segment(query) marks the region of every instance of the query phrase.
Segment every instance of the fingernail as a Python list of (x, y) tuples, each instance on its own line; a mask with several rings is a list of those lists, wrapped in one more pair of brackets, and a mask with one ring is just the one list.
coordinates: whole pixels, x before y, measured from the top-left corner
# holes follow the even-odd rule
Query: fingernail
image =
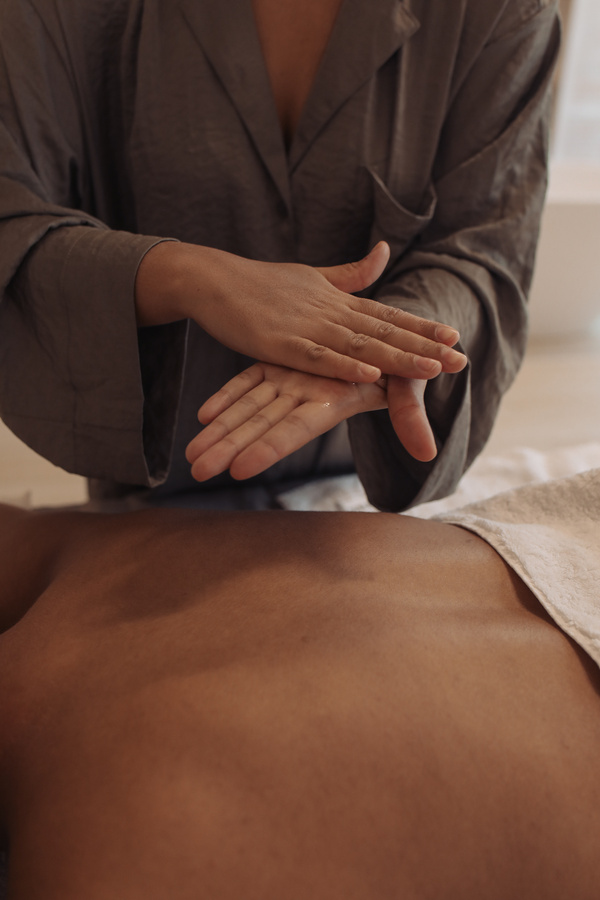
[(446, 363), (453, 364), (459, 362), (466, 361), (464, 354), (449, 347), (445, 347), (440, 350), (440, 354), (443, 359)]
[(445, 325), (441, 325), (436, 327), (435, 335), (438, 340), (444, 342), (448, 342), (452, 341), (454, 343), (458, 340), (460, 336), (458, 331)]
[(438, 374), (441, 368), (441, 364), (437, 361), (426, 358), (419, 357), (416, 361), (417, 367), (423, 372), (429, 374)]

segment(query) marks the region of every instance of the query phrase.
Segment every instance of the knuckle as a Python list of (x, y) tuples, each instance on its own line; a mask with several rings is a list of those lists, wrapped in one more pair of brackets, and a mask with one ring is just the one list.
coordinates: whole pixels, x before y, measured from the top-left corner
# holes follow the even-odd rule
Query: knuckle
[(267, 416), (264, 412), (258, 412), (252, 417), (251, 422), (254, 425), (258, 425), (264, 428), (271, 428), (271, 422)]
[(350, 350), (356, 353), (360, 353), (362, 351), (367, 347), (370, 342), (370, 338), (364, 334), (359, 333), (351, 335), (349, 343)]
[(393, 307), (381, 304), (380, 303), (378, 313), (379, 317), (385, 322), (391, 323), (395, 325), (402, 319), (402, 315), (400, 311)]
[(369, 298), (366, 298), (354, 295), (350, 295), (350, 301), (348, 305), (354, 312), (372, 316), (378, 315), (378, 309), (380, 304), (376, 301)]
[(414, 315), (409, 313), (405, 313), (411, 323), (413, 328), (420, 332), (425, 332), (429, 330), (431, 326), (431, 324), (427, 319), (420, 317)]
[(416, 351), (419, 355), (438, 358), (440, 354), (439, 349), (434, 342), (432, 342), (425, 338), (421, 338), (418, 343)]
[(328, 351), (326, 347), (322, 345), (316, 344), (311, 344), (305, 348), (305, 354), (307, 359), (311, 362), (321, 362), (326, 355)]
[(260, 447), (261, 455), (264, 464), (261, 469), (263, 469), (273, 464), (282, 458), (282, 450), (277, 440), (268, 436), (264, 436), (261, 440)]
[(298, 414), (290, 413), (286, 418), (286, 426), (291, 426), (295, 430), (304, 434), (310, 432), (306, 423)]
[(302, 402), (302, 401), (298, 396), (293, 393), (287, 391), (283, 391), (279, 396), (279, 400), (283, 403), (288, 410), (288, 412), (298, 407)]
[(426, 330), (430, 324), (427, 319), (421, 317), (402, 309), (396, 308), (392, 308), (395, 315), (396, 321), (408, 330), (420, 332)]
[(226, 386), (217, 391), (214, 396), (220, 400), (224, 400), (229, 407), (234, 401), (234, 395), (232, 391)]
[(237, 377), (238, 380), (243, 383), (253, 383), (254, 379), (250, 370), (243, 370)]
[(204, 436), (208, 436), (212, 439), (219, 441), (223, 440), (225, 436), (229, 434), (229, 429), (224, 422), (220, 421), (217, 419), (204, 428), (200, 433), (199, 437)]
[(240, 446), (232, 434), (228, 434), (221, 439), (220, 443), (222, 446), (222, 448), (226, 448), (234, 454), (237, 455), (240, 449)]
[(265, 392), (265, 398), (264, 402), (269, 403), (273, 402), (277, 397), (279, 392), (277, 387), (273, 384), (269, 384)]
[(381, 340), (384, 340), (397, 333), (397, 327), (392, 322), (388, 321), (380, 321), (376, 328), (376, 337)]
[(248, 414), (252, 414), (258, 410), (258, 406), (255, 400), (250, 396), (247, 395), (239, 399), (238, 403), (241, 409), (246, 410)]

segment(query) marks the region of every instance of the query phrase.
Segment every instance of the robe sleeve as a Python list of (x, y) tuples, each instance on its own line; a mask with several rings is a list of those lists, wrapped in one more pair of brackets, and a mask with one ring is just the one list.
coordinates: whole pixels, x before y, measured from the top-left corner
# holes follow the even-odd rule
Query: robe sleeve
[(183, 362), (184, 325), (171, 325), (171, 348), (163, 363), (161, 379), (140, 364), (140, 349), (157, 344), (154, 329), (137, 330), (134, 306), (134, 281), (141, 258), (161, 239), (111, 229), (94, 214), (102, 207), (102, 180), (86, 126), (80, 74), (71, 69), (67, 50), (60, 45), (60, 29), (49, 29), (29, 0), (7, 0), (2, 6), (0, 30), (0, 334), (0, 415), (9, 428), (33, 449), (64, 469), (84, 475), (141, 484), (154, 484), (166, 476)]
[[(488, 439), (502, 395), (514, 379), (526, 348), (526, 300), (532, 277), (540, 220), (547, 183), (548, 132), (552, 76), (560, 41), (560, 27), (553, 0), (533, 0), (519, 6), (521, 18), (500, 17), (495, 30), (460, 83), (454, 86), (435, 164), (430, 205), (434, 211), (428, 224), (408, 252), (395, 259), (377, 290), (376, 299), (427, 318), (445, 322), (461, 331), (460, 349), (468, 356), (469, 365), (460, 375), (441, 375), (427, 384), (426, 405), (439, 453), (432, 463), (420, 463), (408, 455), (397, 439), (386, 410), (354, 417), (348, 425), (357, 470), (371, 503), (383, 510), (395, 511), (449, 494)], [(385, 202), (381, 234), (393, 244), (393, 211), (389, 209), (390, 229), (385, 228)]]

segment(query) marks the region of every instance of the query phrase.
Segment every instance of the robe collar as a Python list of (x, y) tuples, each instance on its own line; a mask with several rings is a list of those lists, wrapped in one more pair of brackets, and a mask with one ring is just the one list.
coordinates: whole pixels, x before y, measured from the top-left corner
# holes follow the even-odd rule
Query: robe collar
[(250, 0), (179, 0), (183, 14), (235, 107), (257, 150), (289, 210), (291, 206), (290, 185), (291, 175), (327, 123), (337, 111), (419, 28), (419, 22), (403, 0), (344, 0), (301, 116), (288, 155), (286, 150)]

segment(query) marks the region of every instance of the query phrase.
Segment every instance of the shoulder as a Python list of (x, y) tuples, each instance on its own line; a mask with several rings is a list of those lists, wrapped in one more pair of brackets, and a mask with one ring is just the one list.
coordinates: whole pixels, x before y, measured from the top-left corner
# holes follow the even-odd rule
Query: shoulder
[(42, 20), (51, 20), (60, 19), (65, 22), (69, 19), (76, 21), (83, 21), (89, 18), (96, 19), (129, 11), (129, 7), (136, 7), (143, 4), (143, 0), (86, 0), (82, 2), (78, 0), (0, 0), (0, 5), (3, 15), (13, 15), (20, 11), (37, 14)]
[(69, 42), (70, 38), (81, 39), (86, 35), (113, 32), (116, 25), (126, 23), (143, 6), (144, 0), (66, 0), (0, 0), (0, 18), (2, 30), (7, 31), (24, 26), (43, 31), (58, 43)]
[(118, 63), (122, 48), (138, 31), (137, 25), (146, 0), (0, 0), (0, 43), (10, 57), (11, 63), (20, 70), (34, 64), (52, 73), (57, 65), (79, 81), (86, 71), (92, 80), (104, 77), (107, 68)]
[(559, 0), (444, 0), (444, 4), (433, 4), (428, 0), (405, 0), (405, 3), (423, 26), (436, 30), (441, 36), (455, 34), (458, 26), (463, 39), (471, 40), (474, 44), (482, 44), (525, 26), (540, 15), (552, 18), (558, 14)]
[(515, 31), (534, 22), (541, 15), (544, 19), (558, 16), (558, 0), (505, 0), (501, 5), (501, 12), (494, 25), (494, 37), (500, 37)]

